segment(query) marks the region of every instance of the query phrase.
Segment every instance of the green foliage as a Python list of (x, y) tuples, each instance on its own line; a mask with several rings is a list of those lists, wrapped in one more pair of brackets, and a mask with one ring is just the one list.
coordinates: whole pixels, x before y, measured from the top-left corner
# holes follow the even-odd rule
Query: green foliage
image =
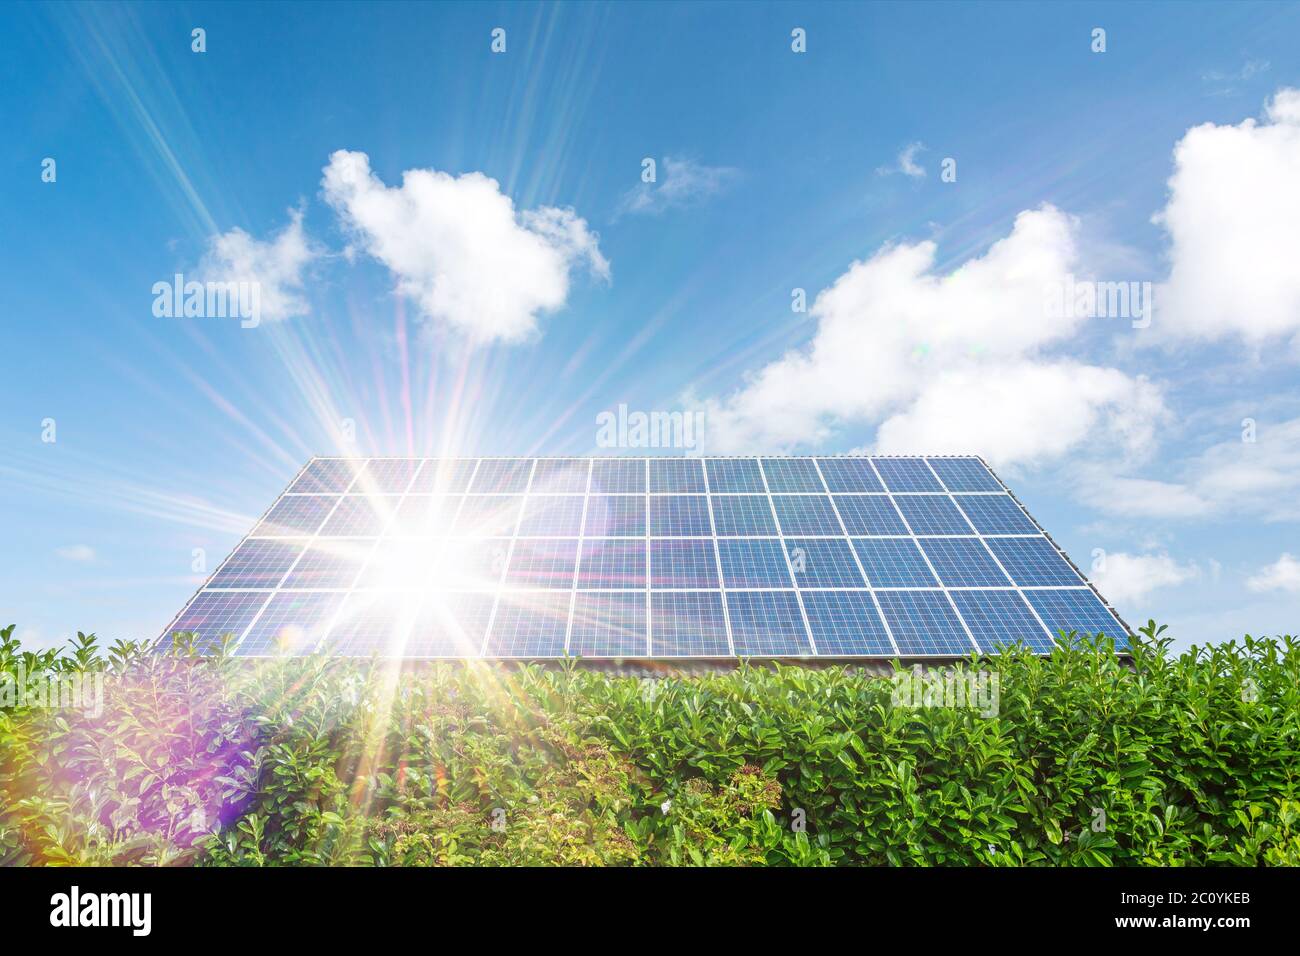
[(722, 673), (637, 678), (584, 669), (457, 663), (423, 665), (313, 657), (241, 662), (227, 650), (203, 657), (183, 642), (164, 656), (122, 642), (103, 652), (93, 636), (79, 635), (66, 652), (23, 652), (9, 627), (0, 631), (0, 675), (89, 673), (102, 679), (102, 712), (32, 706), (0, 707), (0, 863), (59, 865), (1038, 865), (1300, 865), (1299, 640), (1252, 638), (1174, 656), (1153, 621), (1124, 661), (1107, 640), (1082, 641), (1042, 659), (1019, 650), (958, 668), (996, 673), (1000, 695), (995, 717), (962, 707), (896, 707), (893, 680), (853, 668), (748, 667)]

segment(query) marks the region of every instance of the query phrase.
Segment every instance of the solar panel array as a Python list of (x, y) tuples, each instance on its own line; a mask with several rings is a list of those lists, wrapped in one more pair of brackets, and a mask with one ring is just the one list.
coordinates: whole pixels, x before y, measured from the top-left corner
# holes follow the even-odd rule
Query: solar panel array
[(263, 656), (324, 650), (344, 655), (420, 658), (954, 657), (1016, 643), (1049, 653), (1060, 631), (1127, 637), (1127, 629), (982, 460), (972, 457), (827, 457), (629, 458), (313, 459), (164, 632), (190, 632), (204, 649), (230, 634), (239, 656)]

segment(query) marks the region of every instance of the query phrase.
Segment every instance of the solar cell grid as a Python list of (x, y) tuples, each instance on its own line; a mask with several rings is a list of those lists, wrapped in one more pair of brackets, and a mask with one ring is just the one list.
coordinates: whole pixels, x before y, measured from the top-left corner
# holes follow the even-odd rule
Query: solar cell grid
[(812, 459), (793, 459), (767, 458), (761, 460), (761, 466), (766, 477), (768, 490), (772, 493), (820, 493), (826, 491), (815, 463)]
[(718, 591), (677, 592), (667, 591), (651, 591), (651, 655), (658, 657), (730, 657), (731, 651), (728, 641), (722, 596)]
[(860, 495), (834, 495), (834, 503), (849, 535), (875, 536), (880, 535), (908, 535), (908, 530), (891, 498), (886, 495), (864, 494)]
[(239, 588), (275, 588), (285, 576), (302, 551), (305, 543), (301, 540), (279, 539), (248, 539), (242, 543), (211, 579), (207, 586), (216, 589)]
[(818, 654), (823, 656), (890, 655), (895, 653), (879, 613), (869, 591), (863, 590), (808, 591), (803, 597), (805, 609)]
[(976, 641), (983, 650), (992, 652), (1003, 646), (1022, 644), (1038, 652), (1051, 652), (1053, 642), (1018, 592), (1011, 590), (971, 590), (952, 592), (953, 600)]
[(728, 591), (726, 598), (735, 653), (740, 656), (799, 656), (813, 654), (795, 591)]
[(817, 460), (822, 475), (828, 488), (832, 493), (881, 492), (885, 490), (867, 458), (822, 458)]
[(192, 623), (209, 645), (223, 629), (238, 632), (242, 656), (304, 652), (318, 643), (337, 653), (430, 657), (552, 657), (569, 650), (586, 656), (641, 657), (647, 652), (633, 635), (649, 630), (654, 657), (953, 655), (1018, 639), (1042, 654), (1051, 649), (1050, 628), (1124, 635), (1123, 626), (986, 466), (977, 457), (879, 458), (847, 457), (313, 459), (168, 628)]
[(647, 653), (647, 623), (645, 594), (584, 592), (576, 595), (569, 637), (568, 652), (571, 656), (602, 658), (642, 657)]
[(781, 541), (775, 538), (767, 539), (719, 539), (717, 545), (725, 586), (730, 589), (753, 588), (788, 588), (792, 586), (791, 573)]
[(943, 492), (943, 488), (924, 460), (903, 458), (897, 459), (877, 458), (872, 460), (889, 492)]
[(723, 493), (765, 493), (763, 477), (756, 459), (705, 459), (705, 465), (710, 492), (714, 494)]
[(587, 497), (587, 506), (584, 530), (585, 536), (628, 537), (644, 537), (646, 533), (646, 499), (644, 495), (593, 495)]
[(649, 500), (650, 534), (657, 537), (708, 536), (712, 534), (708, 499), (704, 496), (686, 495), (656, 496), (652, 495)]
[(900, 495), (893, 498), (913, 534), (918, 535), (971, 535), (975, 533), (960, 511), (947, 495)]
[(649, 463), (649, 473), (650, 479), (649, 490), (653, 493), (704, 493), (706, 489), (702, 464), (699, 459), (651, 459)]
[(582, 542), (578, 576), (578, 587), (593, 589), (644, 589), (646, 585), (646, 545), (644, 540), (628, 539), (597, 539), (587, 538)]
[(668, 589), (683, 588), (719, 588), (718, 573), (713, 541), (709, 539), (655, 539), (650, 542), (650, 578), (652, 587)]
[(953, 498), (978, 532), (983, 535), (1027, 534), (1032, 535), (1039, 533), (1038, 528), (1009, 495), (958, 494)]
[(717, 536), (760, 535), (777, 535), (777, 529), (768, 497), (760, 495), (712, 495), (710, 501), (712, 508), (714, 526)]
[(979, 460), (971, 458), (928, 458), (928, 463), (948, 490), (952, 492), (997, 492), (1002, 490), (1002, 486)]
[(978, 538), (927, 538), (920, 541), (920, 546), (927, 556), (941, 583), (948, 587), (993, 587), (1008, 586), (1010, 582)]
[(842, 535), (842, 530), (829, 495), (773, 495), (772, 500), (781, 533), (785, 535)]

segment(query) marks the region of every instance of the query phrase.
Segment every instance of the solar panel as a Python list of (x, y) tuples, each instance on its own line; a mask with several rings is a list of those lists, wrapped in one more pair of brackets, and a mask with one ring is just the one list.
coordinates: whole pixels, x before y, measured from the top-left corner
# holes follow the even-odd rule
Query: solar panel
[(977, 458), (766, 457), (717, 458), (320, 458), (309, 463), (164, 632), (191, 631), (205, 650), (230, 633), (241, 657), (310, 653), (425, 658), (599, 658), (874, 657), (952, 657), (1020, 642), (1039, 654), (1051, 651), (1057, 630), (1127, 636), (1124, 626), (990, 470)]

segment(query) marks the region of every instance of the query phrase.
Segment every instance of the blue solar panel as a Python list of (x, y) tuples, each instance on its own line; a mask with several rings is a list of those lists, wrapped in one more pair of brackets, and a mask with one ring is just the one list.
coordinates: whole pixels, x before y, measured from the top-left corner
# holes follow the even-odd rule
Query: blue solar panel
[(1054, 636), (1064, 633), (1067, 637), (1061, 639), (1064, 644), (1072, 631), (1078, 636), (1094, 636), (1101, 633), (1116, 640), (1117, 644), (1124, 644), (1127, 637), (1126, 631), (1091, 589), (1083, 587), (1069, 590), (1031, 590), (1023, 592)]
[(964, 655), (975, 649), (943, 590), (924, 591), (879, 591), (875, 593), (894, 639), (902, 653), (906, 655)]
[(475, 656), (491, 643), (496, 656), (551, 657), (572, 649), (586, 656), (645, 656), (631, 633), (649, 623), (653, 653), (664, 656), (949, 654), (1021, 637), (1038, 653), (1049, 650), (1032, 601), (1045, 602), (1051, 620), (1114, 631), (1120, 626), (1079, 574), (978, 458), (694, 457), (430, 459), (406, 458), (314, 459), (176, 619), (198, 623), (206, 641), (225, 626), (242, 635), (241, 654), (303, 653), (316, 643), (329, 652), (433, 658)]
[(648, 649), (646, 599), (645, 593), (603, 593), (589, 592), (576, 594), (569, 639), (568, 652), (570, 656), (602, 658), (644, 657)]
[(1045, 537), (986, 538), (988, 544), (1015, 584), (1023, 587), (1063, 585), (1067, 586), (1083, 584), (1081, 578)]
[(876, 588), (887, 587), (934, 587), (938, 585), (916, 543), (910, 539), (854, 538), (852, 543), (866, 573), (869, 585)]
[(777, 535), (777, 526), (767, 496), (753, 495), (713, 495), (711, 499), (715, 531), (718, 536), (757, 535)]
[(578, 587), (594, 589), (644, 589), (646, 585), (646, 545), (644, 540), (628, 539), (589, 539), (583, 540), (578, 573)]
[(289, 537), (315, 534), (337, 503), (341, 501), (340, 497), (309, 495), (281, 497), (253, 530), (252, 536)]
[(1002, 587), (1011, 583), (978, 538), (925, 538), (920, 543), (941, 583), (948, 587)]
[(864, 458), (820, 458), (818, 462), (822, 475), (830, 491), (834, 493), (873, 492), (881, 492), (885, 490), (869, 460)]
[(816, 463), (811, 459), (793, 459), (767, 458), (761, 460), (761, 466), (766, 476), (768, 490), (772, 493), (821, 493), (826, 490), (817, 469)]
[(473, 493), (521, 493), (527, 490), (532, 467), (532, 459), (482, 459), (479, 464), (470, 489)]
[(287, 573), (303, 550), (304, 541), (288, 539), (248, 539), (242, 543), (211, 579), (207, 586), (214, 589), (275, 588)]
[(718, 573), (713, 541), (709, 539), (653, 539), (650, 544), (650, 578), (652, 587), (662, 589), (695, 588), (719, 588)]
[(590, 461), (585, 459), (538, 459), (530, 490), (532, 494), (562, 494), (569, 493), (584, 494), (587, 490)]
[(651, 655), (657, 657), (730, 657), (731, 651), (728, 640), (721, 592), (685, 592), (651, 591)]
[(1028, 534), (1037, 534), (1039, 529), (1008, 494), (993, 495), (967, 494), (953, 497), (978, 532), (983, 535)]
[(975, 534), (960, 511), (947, 495), (901, 495), (894, 498), (895, 503), (915, 535), (969, 535)]
[(639, 459), (594, 459), (591, 480), (591, 492), (596, 493), (609, 493), (643, 494), (647, 491), (646, 480), (646, 463)]
[(514, 595), (503, 595), (498, 603), (486, 645), (486, 656), (507, 658), (550, 657), (563, 657), (569, 613), (570, 594), (561, 592), (522, 592)]
[(650, 532), (651, 536), (710, 536), (712, 532), (708, 502), (706, 496), (682, 495), (650, 496)]
[(953, 599), (961, 615), (981, 649), (990, 652), (996, 651), (999, 647), (1022, 644), (1037, 652), (1050, 652), (1053, 648), (1052, 641), (1018, 592), (1013, 590), (969, 590), (952, 592)]
[(513, 544), (505, 581), (508, 586), (532, 588), (570, 589), (573, 583), (576, 565), (578, 540), (574, 539), (520, 539)]
[(1003, 490), (999, 482), (977, 458), (929, 458), (928, 463), (949, 491), (954, 492), (998, 492)]
[(811, 591), (804, 594), (804, 605), (818, 655), (824, 656), (893, 655), (894, 651), (870, 592), (863, 590), (832, 590), (828, 591)]
[(636, 537), (643, 538), (646, 534), (646, 498), (642, 495), (593, 495), (587, 498), (587, 507), (584, 531), (585, 536), (608, 537)]
[(864, 494), (860, 495), (838, 495), (834, 497), (835, 506), (849, 534), (869, 536), (880, 535), (908, 535), (908, 530), (889, 496), (885, 495)]
[(341, 493), (347, 490), (357, 471), (358, 461), (346, 459), (314, 459), (304, 470), (287, 491), (291, 494), (306, 493)]
[(406, 656), (429, 658), (470, 658), (479, 656), (491, 617), (494, 601), (493, 595), (489, 593), (459, 592), (430, 592), (424, 599), (406, 640)]
[(554, 536), (563, 537), (576, 537), (581, 533), (583, 522), (583, 512), (585, 500), (582, 496), (568, 495), (529, 495), (525, 500), (522, 518), (517, 534), (523, 537)]
[(474, 459), (429, 459), (424, 462), (408, 490), (409, 493), (437, 493), (441, 494), (460, 493), (468, 491), (471, 479), (474, 474), (477, 463)]
[(726, 599), (735, 653), (740, 656), (799, 656), (812, 654), (812, 650), (795, 591), (728, 591)]
[(236, 651), (237, 656), (260, 657), (281, 655), (299, 655), (312, 653), (324, 638), (345, 596), (344, 592), (283, 591), (274, 595), (250, 628)]
[(892, 492), (940, 492), (944, 490), (923, 459), (909, 458), (894, 459), (878, 458), (873, 461), (888, 490)]
[(772, 498), (774, 508), (782, 535), (842, 535), (842, 529), (829, 497), (825, 495), (779, 495)]
[(651, 459), (649, 463), (650, 475), (650, 492), (655, 493), (705, 493), (706, 487), (702, 463), (699, 459)]
[(255, 616), (270, 599), (270, 591), (201, 591), (165, 633), (168, 638), (182, 632), (192, 633), (195, 646), (204, 651), (211, 651), (226, 636), (238, 640)]
[(723, 572), (724, 583), (727, 588), (788, 588), (792, 586), (791, 575), (780, 539), (767, 539), (718, 539), (717, 546)]
[(785, 545), (797, 585), (801, 588), (854, 588), (865, 587), (866, 583), (847, 539), (827, 538), (786, 538)]
[(756, 459), (706, 459), (705, 464), (710, 492), (714, 494), (725, 493), (764, 493), (765, 489), (762, 474)]

